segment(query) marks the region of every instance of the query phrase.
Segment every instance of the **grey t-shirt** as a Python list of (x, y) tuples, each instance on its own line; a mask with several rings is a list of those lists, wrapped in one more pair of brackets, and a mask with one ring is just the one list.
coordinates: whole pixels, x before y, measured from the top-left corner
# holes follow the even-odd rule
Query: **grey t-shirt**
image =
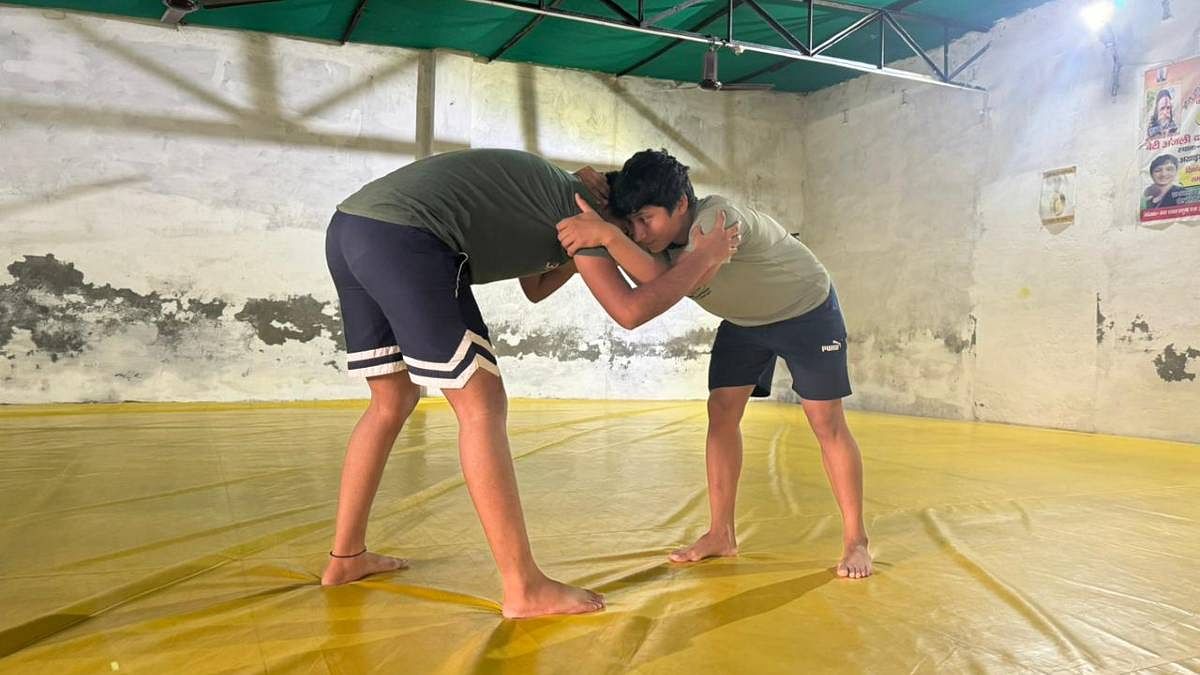
[[(793, 318), (816, 308), (827, 299), (830, 289), (830, 275), (811, 251), (770, 216), (750, 209), (736, 206), (723, 197), (713, 195), (697, 201), (695, 221), (706, 234), (714, 227), (720, 210), (726, 213), (726, 228), (741, 222), (741, 244), (731, 260), (720, 268), (708, 284), (689, 296), (706, 311), (741, 326), (757, 326)], [(666, 254), (672, 265), (691, 245), (681, 246), (668, 248)]]
[(417, 161), (368, 184), (339, 204), (338, 210), (353, 215), (428, 230), (455, 251), (467, 254), (472, 283), (483, 283), (541, 273), (565, 263), (569, 258), (557, 239), (556, 223), (579, 212), (573, 196), (578, 193), (596, 205), (578, 178), (535, 155), (521, 151), (498, 149), (469, 149), (437, 155)]

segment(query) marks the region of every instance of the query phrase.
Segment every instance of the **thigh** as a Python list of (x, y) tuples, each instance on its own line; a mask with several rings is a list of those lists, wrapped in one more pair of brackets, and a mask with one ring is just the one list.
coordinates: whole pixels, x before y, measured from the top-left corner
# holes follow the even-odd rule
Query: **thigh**
[(342, 246), (343, 233), (346, 227), (353, 227), (346, 216), (338, 211), (332, 219), (326, 234), (326, 262), (337, 292), (347, 358), (347, 373), (352, 376), (372, 377), (402, 372), (405, 366), (388, 318), (382, 308), (351, 271)]
[(840, 399), (852, 394), (848, 374), (847, 331), (835, 293), (831, 287), (830, 297), (819, 307), (804, 315), (778, 324), (772, 335), (775, 348), (787, 364), (793, 379), (793, 390), (804, 400), (824, 401)]
[(412, 382), (445, 390), (462, 388), (479, 369), (499, 376), (499, 371), (487, 329), (470, 287), (469, 273), (463, 255), (452, 250), (428, 231), (369, 220), (344, 249), (350, 270), (386, 315)]
[[(754, 386), (753, 395), (764, 396), (770, 393), (770, 381), (774, 366), (774, 355), (771, 349), (759, 341), (755, 329), (738, 326), (723, 320), (718, 329), (710, 357), (708, 384), (710, 391), (730, 387)], [(762, 381), (765, 377), (767, 384), (763, 393)]]

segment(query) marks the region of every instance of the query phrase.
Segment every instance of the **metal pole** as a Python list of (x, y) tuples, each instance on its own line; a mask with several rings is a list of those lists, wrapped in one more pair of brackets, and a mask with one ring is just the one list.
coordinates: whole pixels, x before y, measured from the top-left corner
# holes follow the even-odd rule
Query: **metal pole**
[(733, 13), (734, 11), (733, 0), (729, 0), (727, 15), (727, 42), (733, 42)]
[[(556, 18), (643, 34), (669, 38), (706, 45), (714, 44), (747, 52), (758, 53), (823, 64), (868, 73), (881, 73), (894, 77), (959, 89), (979, 91), (984, 89), (972, 85), (942, 81), (929, 76), (891, 68), (880, 69), (872, 64), (818, 54), (805, 55), (795, 50), (748, 42), (716, 40), (712, 37), (663, 28), (633, 25), (563, 10), (544, 9), (519, 3), (514, 0), (466, 0), (470, 2), (536, 14), (545, 14)], [(823, 47), (828, 48), (835, 41), (831, 38)], [(878, 16), (870, 16), (866, 20), (877, 20)], [(839, 40), (849, 34), (844, 31)]]
[(879, 68), (881, 69), (885, 67), (886, 63), (886, 55), (885, 57), (886, 47), (885, 38), (887, 25), (884, 19), (884, 14), (880, 11), (878, 21), (880, 33), (879, 40), (880, 53), (879, 56)]

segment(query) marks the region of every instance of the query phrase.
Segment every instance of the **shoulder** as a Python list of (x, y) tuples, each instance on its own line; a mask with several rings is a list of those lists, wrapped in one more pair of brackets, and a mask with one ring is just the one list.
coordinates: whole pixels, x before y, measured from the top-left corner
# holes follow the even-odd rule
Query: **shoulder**
[(703, 223), (714, 222), (720, 212), (724, 212), (726, 216), (726, 226), (731, 225), (735, 222), (745, 220), (744, 216), (745, 212), (741, 207), (732, 200), (719, 195), (711, 195), (697, 201), (696, 220)]
[(709, 195), (697, 200), (697, 211), (698, 213), (723, 209), (730, 209), (737, 210), (737, 205), (729, 198), (719, 195)]

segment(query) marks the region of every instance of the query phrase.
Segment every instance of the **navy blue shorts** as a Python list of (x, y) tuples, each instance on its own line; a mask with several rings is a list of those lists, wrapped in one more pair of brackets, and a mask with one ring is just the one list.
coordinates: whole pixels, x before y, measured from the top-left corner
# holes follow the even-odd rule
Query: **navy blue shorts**
[(777, 355), (783, 358), (793, 376), (793, 390), (804, 400), (835, 400), (851, 395), (847, 363), (847, 345), (845, 324), (835, 292), (831, 286), (828, 298), (818, 307), (798, 317), (760, 326), (747, 327), (721, 321), (711, 352), (709, 371), (709, 389), (755, 385), (752, 396), (762, 397), (770, 395)]
[(349, 375), (370, 377), (408, 370), (412, 382), (441, 389), (461, 389), (479, 368), (500, 376), (487, 328), (471, 291), (465, 254), (457, 253), (430, 232), (420, 229), (337, 212), (332, 219), (326, 235), (326, 260), (339, 297), (347, 350), (347, 364)]

